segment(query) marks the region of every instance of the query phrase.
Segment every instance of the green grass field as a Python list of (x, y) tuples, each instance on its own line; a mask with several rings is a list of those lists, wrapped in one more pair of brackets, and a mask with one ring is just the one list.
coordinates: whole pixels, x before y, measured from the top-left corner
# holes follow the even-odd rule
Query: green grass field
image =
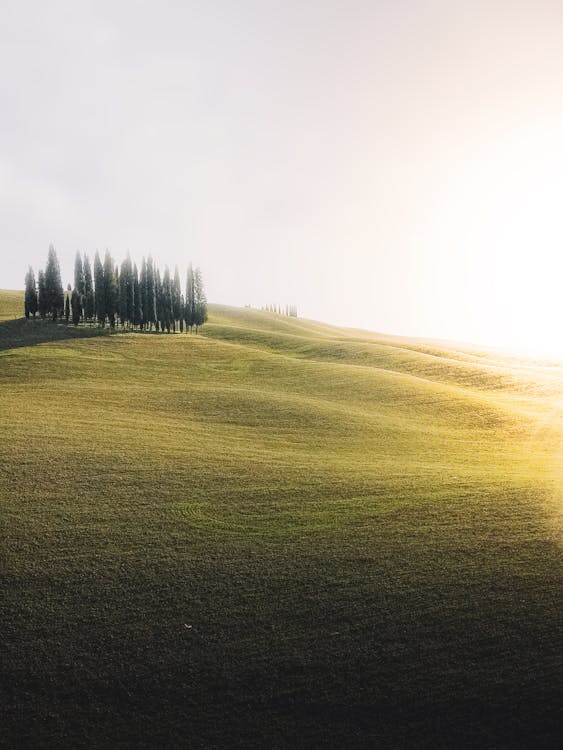
[(2, 575), (1, 745), (12, 748), (550, 748), (559, 747), (563, 640), (561, 612), (563, 518), (563, 368), (451, 345), (367, 334), (249, 310), (211, 306), (210, 321), (200, 336), (115, 333), (15, 318), (22, 308), (22, 292), (0, 292), (0, 368)]

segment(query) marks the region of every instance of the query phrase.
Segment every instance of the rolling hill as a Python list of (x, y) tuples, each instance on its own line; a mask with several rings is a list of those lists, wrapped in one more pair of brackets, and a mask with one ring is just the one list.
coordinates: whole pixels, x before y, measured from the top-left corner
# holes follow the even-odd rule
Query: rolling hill
[(124, 333), (20, 319), (22, 292), (0, 292), (0, 488), (2, 529), (3, 741), (6, 747), (351, 748), (554, 748), (558, 745), (563, 649), (561, 606), (563, 519), (563, 367), (458, 345), (371, 334), (251, 310), (214, 306), (201, 336)]

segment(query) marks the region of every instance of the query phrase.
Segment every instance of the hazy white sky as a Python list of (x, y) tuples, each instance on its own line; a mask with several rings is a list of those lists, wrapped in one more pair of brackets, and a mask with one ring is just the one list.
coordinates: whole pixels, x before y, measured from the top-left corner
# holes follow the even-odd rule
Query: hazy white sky
[(389, 332), (562, 350), (563, 132), (563, 3), (544, 0), (256, 0), (50, 1), (0, 0), (0, 288), (21, 288), (27, 264), (43, 266), (49, 242), (57, 247), (65, 282), (71, 280), (74, 252), (108, 248), (119, 261), (129, 249), (136, 259), (150, 252), (161, 263), (185, 265), (190, 259), (202, 266), (210, 300), (234, 305), (295, 302), (302, 316)]

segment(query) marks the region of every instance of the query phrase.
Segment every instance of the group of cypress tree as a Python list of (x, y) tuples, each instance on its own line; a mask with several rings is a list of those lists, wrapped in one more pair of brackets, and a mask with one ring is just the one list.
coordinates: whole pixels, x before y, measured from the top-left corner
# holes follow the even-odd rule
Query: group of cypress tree
[(177, 266), (172, 277), (167, 266), (162, 275), (150, 256), (142, 261), (140, 272), (129, 256), (118, 266), (107, 250), (103, 262), (97, 251), (94, 260), (93, 274), (88, 256), (77, 253), (74, 268), (74, 287), (68, 285), (66, 293), (63, 289), (59, 264), (54, 247), (50, 246), (45, 271), (39, 271), (37, 284), (31, 266), (25, 278), (25, 316), (34, 318), (37, 313), (43, 318), (72, 320), (75, 325), (86, 322), (114, 328), (118, 325), (131, 329), (166, 331), (198, 330), (207, 320), (207, 305), (200, 268), (188, 267), (185, 296), (182, 292), (179, 272)]
[(294, 305), (279, 305), (275, 304), (271, 305), (269, 304), (261, 308), (263, 311), (270, 312), (281, 315), (292, 317), (297, 317), (297, 307)]

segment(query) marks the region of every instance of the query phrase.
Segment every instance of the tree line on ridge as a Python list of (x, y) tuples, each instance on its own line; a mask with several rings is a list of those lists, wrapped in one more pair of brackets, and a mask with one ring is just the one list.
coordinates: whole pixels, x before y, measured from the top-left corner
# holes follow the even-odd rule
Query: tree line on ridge
[(55, 249), (50, 245), (45, 269), (38, 272), (37, 282), (31, 265), (25, 277), (25, 295), (24, 302), (26, 318), (38, 316), (55, 321), (62, 319), (77, 325), (81, 322), (97, 323), (101, 326), (157, 331), (196, 330), (207, 321), (207, 303), (200, 269), (188, 265), (185, 293), (182, 292), (179, 272), (176, 266), (172, 277), (167, 266), (162, 274), (150, 256), (143, 259), (139, 270), (129, 256), (118, 267), (108, 250), (102, 261), (97, 251), (94, 258), (93, 273), (88, 256), (77, 252), (74, 267), (74, 286), (69, 285), (64, 292), (59, 264)]

